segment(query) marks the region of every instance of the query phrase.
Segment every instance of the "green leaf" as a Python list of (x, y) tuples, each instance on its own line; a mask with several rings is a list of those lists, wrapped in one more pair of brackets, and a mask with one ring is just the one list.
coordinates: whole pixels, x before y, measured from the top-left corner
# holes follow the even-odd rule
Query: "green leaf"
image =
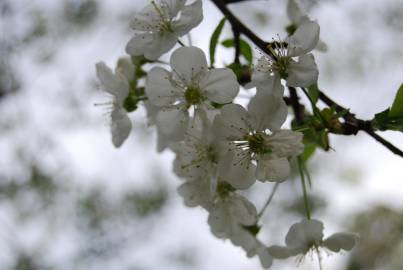
[[(245, 40), (241, 39), (240, 40), (240, 54), (246, 59), (249, 64), (252, 64), (253, 58), (253, 51), (251, 47)], [(229, 48), (235, 48), (234, 39), (226, 39), (221, 43), (224, 47)]]
[(319, 89), (317, 84), (315, 84), (308, 87), (308, 93), (313, 103), (316, 104), (318, 100), (319, 96)]
[(403, 132), (403, 83), (399, 88), (393, 103), (391, 107), (379, 113), (377, 113), (372, 121), (374, 127), (380, 130), (392, 130), (399, 131)]
[(314, 154), (316, 149), (316, 145), (312, 143), (307, 143), (309, 144), (305, 144), (304, 151), (301, 156), (302, 159), (304, 163), (310, 159), (313, 155)]
[(213, 33), (210, 40), (209, 52), (210, 54), (210, 66), (213, 67), (215, 62), (215, 53), (219, 37), (225, 24), (226, 18), (224, 17), (219, 23)]
[(403, 118), (403, 84), (401, 84), (401, 85), (397, 92), (395, 99), (389, 112), (389, 117)]

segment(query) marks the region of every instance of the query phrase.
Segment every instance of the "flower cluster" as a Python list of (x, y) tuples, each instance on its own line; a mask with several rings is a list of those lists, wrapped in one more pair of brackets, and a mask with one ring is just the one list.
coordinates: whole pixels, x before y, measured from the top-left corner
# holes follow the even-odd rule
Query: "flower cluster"
[[(231, 68), (209, 68), (204, 52), (199, 48), (185, 45), (178, 39), (202, 22), (202, 1), (198, 0), (188, 5), (185, 0), (154, 0), (140, 12), (134, 15), (130, 26), (136, 31), (125, 50), (132, 56), (131, 60), (125, 59), (120, 61), (114, 74), (103, 62), (96, 64), (97, 75), (105, 91), (112, 95), (111, 127), (113, 144), (118, 148), (127, 139), (132, 127), (128, 112), (134, 111), (139, 104), (144, 104), (150, 125), (154, 125), (158, 133), (158, 151), (169, 149), (175, 153), (174, 171), (183, 182), (177, 192), (183, 197), (185, 205), (192, 207), (202, 207), (209, 212), (208, 223), (213, 234), (219, 238), (226, 239), (245, 250), (248, 257), (257, 256), (265, 269), (271, 266), (273, 258), (282, 259), (299, 254), (305, 254), (313, 248), (324, 247), (332, 251), (350, 250), (354, 245), (357, 236), (341, 232), (323, 240), (323, 225), (320, 221), (308, 219), (291, 226), (286, 238), (286, 246), (267, 246), (258, 237), (260, 226), (256, 206), (238, 191), (250, 188), (256, 181), (281, 183), (289, 178), (291, 170), (290, 160), (303, 153), (302, 133), (284, 127), (288, 112), (287, 106), (283, 98), (284, 86), (305, 87), (315, 84), (318, 78), (318, 72), (312, 52), (319, 42), (319, 25), (302, 14), (293, 0), (289, 1), (288, 10), (296, 30), (284, 41), (273, 42), (268, 48), (269, 54), (264, 54), (255, 66), (249, 87), (256, 87), (256, 94), (245, 107), (235, 103), (240, 87), (236, 76)], [(169, 68), (162, 68), (155, 60), (175, 47), (178, 42), (181, 46), (170, 54)], [(145, 63), (151, 63), (151, 68), (145, 71)]]

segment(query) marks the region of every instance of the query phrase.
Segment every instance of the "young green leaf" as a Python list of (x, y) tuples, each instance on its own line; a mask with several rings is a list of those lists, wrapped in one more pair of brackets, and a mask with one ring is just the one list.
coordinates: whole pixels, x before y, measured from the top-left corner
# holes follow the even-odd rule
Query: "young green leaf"
[[(253, 52), (251, 46), (244, 40), (240, 39), (240, 53), (246, 60), (249, 64), (252, 64), (253, 58)], [(221, 43), (224, 47), (229, 48), (235, 48), (234, 39), (226, 39)]]
[(215, 53), (219, 37), (220, 36), (226, 20), (225, 16), (223, 19), (221, 19), (219, 23), (213, 33), (210, 40), (209, 52), (210, 54), (210, 66), (213, 67), (215, 62)]
[(403, 118), (403, 84), (401, 84), (400, 88), (399, 88), (394, 101), (391, 108), (389, 112), (389, 117)]
[(316, 104), (318, 100), (319, 96), (319, 89), (317, 84), (315, 84), (308, 87), (308, 92), (309, 96), (314, 104)]

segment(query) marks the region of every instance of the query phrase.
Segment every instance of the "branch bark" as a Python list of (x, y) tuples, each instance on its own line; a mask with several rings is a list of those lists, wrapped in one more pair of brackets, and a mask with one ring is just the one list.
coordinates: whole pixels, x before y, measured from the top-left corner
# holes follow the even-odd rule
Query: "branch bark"
[[(402, 157), (403, 157), (403, 151), (398, 148), (383, 138), (379, 135), (375, 133), (375, 128), (373, 127), (371, 122), (356, 118), (350, 111), (334, 101), (320, 90), (319, 95), (319, 99), (329, 107), (334, 107), (339, 112), (344, 113), (343, 117), (345, 121), (344, 125), (345, 131), (344, 135), (356, 135), (360, 130), (365, 132), (388, 149), (393, 153)], [(266, 42), (260, 38), (234, 15), (228, 8), (226, 4), (239, 2), (247, 0), (211, 0), (216, 6), (226, 17), (234, 29), (248, 37), (255, 45), (265, 53), (269, 55), (273, 55), (267, 47), (270, 43)], [(290, 98), (289, 100), (295, 112), (296, 119), (300, 118), (300, 107), (297, 94), (294, 88), (294, 94), (292, 94), (292, 90), (290, 88)]]

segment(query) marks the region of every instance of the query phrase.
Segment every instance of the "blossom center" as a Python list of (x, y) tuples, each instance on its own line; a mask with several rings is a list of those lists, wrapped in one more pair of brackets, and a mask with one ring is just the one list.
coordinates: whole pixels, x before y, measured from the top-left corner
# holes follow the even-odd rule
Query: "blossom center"
[(225, 198), (229, 196), (235, 189), (228, 183), (224, 181), (219, 181), (217, 185), (216, 192), (219, 198)]
[(271, 149), (266, 145), (265, 140), (262, 134), (258, 133), (254, 133), (256, 134), (250, 134), (245, 136), (244, 138), (248, 143), (249, 148), (252, 153), (259, 154), (267, 154), (271, 152)]
[(197, 105), (201, 103), (204, 99), (204, 98), (199, 88), (197, 87), (188, 87), (185, 91), (184, 95), (186, 102), (189, 105), (187, 106)]
[(273, 54), (270, 57), (269, 61), (271, 68), (273, 72), (275, 71), (279, 73), (280, 77), (284, 79), (287, 79), (288, 75), (287, 68), (289, 64), (290, 60), (290, 58), (287, 54), (287, 49), (285, 44), (278, 35), (278, 41), (273, 40), (273, 45), (269, 45), (268, 50)]

